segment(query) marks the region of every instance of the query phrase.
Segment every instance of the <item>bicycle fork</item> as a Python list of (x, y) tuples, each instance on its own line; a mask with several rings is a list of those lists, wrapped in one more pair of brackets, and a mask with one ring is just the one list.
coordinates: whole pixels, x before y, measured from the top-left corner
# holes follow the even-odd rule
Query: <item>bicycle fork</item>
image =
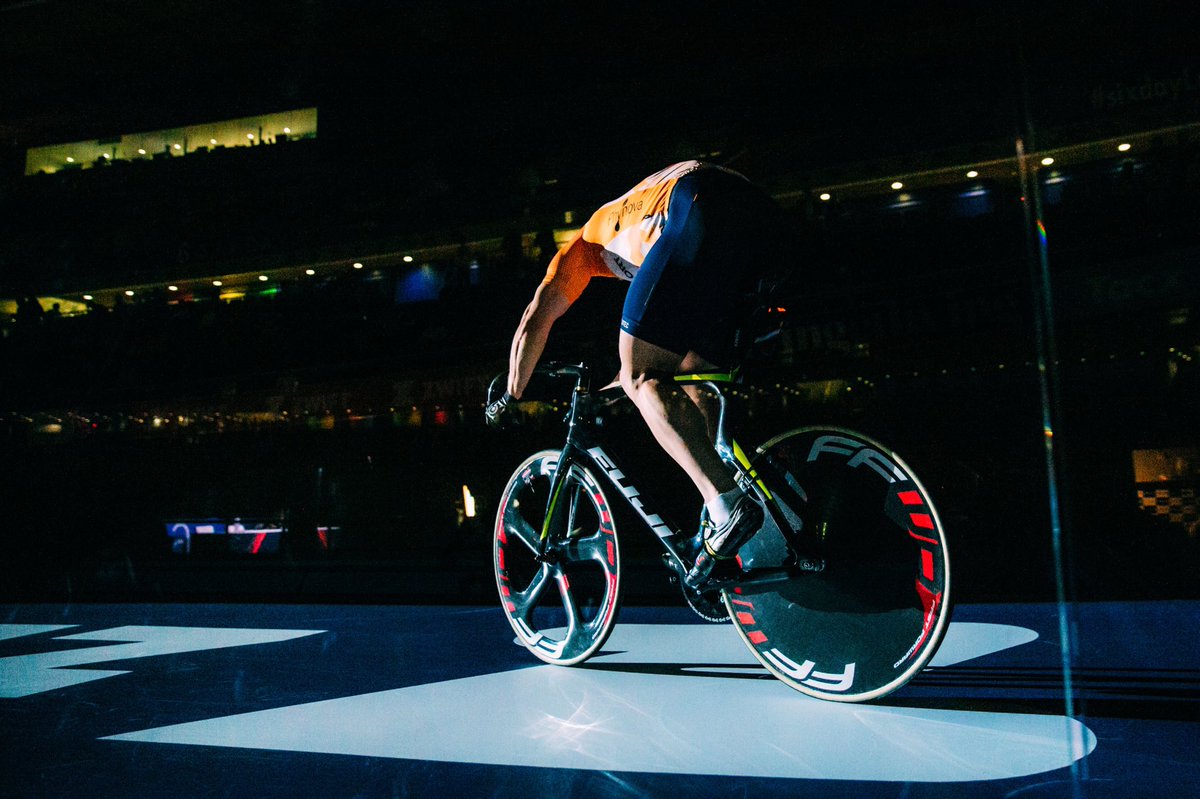
[(551, 478), (546, 510), (540, 535), (538, 550), (534, 559), (543, 563), (552, 563), (555, 540), (559, 537), (552, 532), (557, 529), (563, 529), (567, 532), (562, 538), (569, 536), (575, 511), (576, 498), (563, 496), (575, 455), (574, 444), (568, 443), (561, 452)]

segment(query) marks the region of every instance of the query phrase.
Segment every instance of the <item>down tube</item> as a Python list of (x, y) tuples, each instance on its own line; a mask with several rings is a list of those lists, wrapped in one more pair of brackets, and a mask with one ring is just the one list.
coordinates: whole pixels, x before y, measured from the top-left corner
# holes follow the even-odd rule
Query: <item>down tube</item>
[(608, 479), (651, 531), (655, 534), (660, 543), (681, 567), (685, 564), (678, 547), (679, 542), (683, 541), (684, 537), (679, 528), (668, 520), (656, 510), (660, 505), (638, 487), (620, 466), (618, 461), (598, 444), (584, 449), (592, 462)]

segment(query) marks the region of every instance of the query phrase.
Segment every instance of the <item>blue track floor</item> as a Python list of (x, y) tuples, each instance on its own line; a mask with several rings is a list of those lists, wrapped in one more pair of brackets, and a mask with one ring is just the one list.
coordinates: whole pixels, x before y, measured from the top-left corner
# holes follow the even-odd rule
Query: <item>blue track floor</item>
[(731, 627), (701, 624), (684, 608), (625, 608), (605, 651), (580, 668), (546, 667), (518, 646), (499, 609), (470, 607), (241, 605), (9, 605), (0, 611), (0, 795), (18, 797), (785, 797), (1200, 797), (1200, 602), (1087, 603), (1071, 606), (1073, 717), (1068, 716), (1055, 605), (960, 605), (933, 665), (899, 693), (868, 706), (820, 702), (795, 693), (757, 666)]

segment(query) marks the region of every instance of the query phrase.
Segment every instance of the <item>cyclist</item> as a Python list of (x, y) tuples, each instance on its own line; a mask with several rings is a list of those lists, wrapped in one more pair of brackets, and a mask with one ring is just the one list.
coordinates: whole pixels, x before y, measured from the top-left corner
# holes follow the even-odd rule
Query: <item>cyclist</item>
[(781, 213), (775, 201), (740, 174), (726, 168), (693, 160), (677, 163), (648, 176), (623, 195), (601, 206), (555, 255), (522, 316), (512, 340), (506, 393), (486, 407), (487, 422), (498, 426), (513, 412), (512, 403), (520, 398), (545, 347), (551, 327), (576, 300), (593, 277), (614, 277), (629, 281), (618, 336), (621, 385), (641, 413), (658, 443), (686, 472), (700, 492), (709, 516), (697, 560), (685, 580), (694, 587), (708, 576), (716, 559), (729, 559), (763, 524), (763, 510), (755, 500), (740, 490), (714, 450), (699, 393), (681, 388), (673, 379), (676, 374), (711, 370), (730, 365), (736, 328), (746, 310), (744, 300), (766, 270), (775, 267), (783, 252)]

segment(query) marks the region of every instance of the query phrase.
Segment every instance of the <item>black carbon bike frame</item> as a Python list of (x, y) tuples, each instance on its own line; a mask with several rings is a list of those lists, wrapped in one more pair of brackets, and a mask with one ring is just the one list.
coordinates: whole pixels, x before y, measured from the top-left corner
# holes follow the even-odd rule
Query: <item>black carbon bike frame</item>
[[(666, 554), (667, 565), (682, 579), (693, 564), (696, 552), (694, 537), (679, 529), (654, 510), (657, 505), (621, 466), (620, 457), (609, 449), (595, 420), (594, 396), (590, 388), (590, 369), (584, 364), (549, 363), (537, 371), (551, 377), (569, 377), (575, 380), (567, 420), (567, 436), (552, 478), (544, 524), (536, 560), (553, 563), (555, 556), (555, 537), (549, 532), (563, 521), (562, 514), (571, 512), (561, 507), (558, 501), (573, 462), (589, 463), (603, 474), (656, 537)], [(777, 491), (793, 491), (783, 480), (777, 478), (769, 464), (754, 465), (727, 431), (727, 398), (722, 386), (734, 381), (736, 373), (698, 373), (675, 376), (677, 383), (703, 385), (716, 395), (720, 407), (715, 443), (719, 457), (729, 466), (739, 487), (755, 494), (785, 537), (790, 553), (783, 566), (742, 571), (730, 576), (727, 571), (715, 572), (696, 591), (701, 593), (788, 581), (805, 572), (823, 571), (824, 561), (803, 556), (801, 534), (785, 516), (775, 498)]]

